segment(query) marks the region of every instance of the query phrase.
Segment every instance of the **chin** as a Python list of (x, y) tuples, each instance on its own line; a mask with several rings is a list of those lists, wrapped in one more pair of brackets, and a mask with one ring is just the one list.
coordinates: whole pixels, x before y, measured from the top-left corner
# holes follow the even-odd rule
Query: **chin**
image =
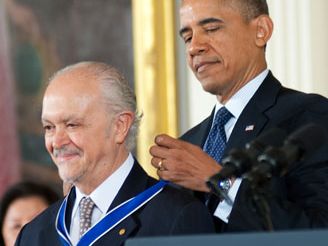
[(74, 175), (71, 173), (63, 171), (59, 171), (59, 175), (62, 181), (66, 183), (74, 184), (78, 178), (79, 177), (78, 175)]
[(216, 79), (212, 77), (206, 77), (208, 78), (197, 79), (199, 80), (204, 91), (205, 91), (214, 95), (221, 95), (224, 90), (225, 92), (225, 90), (229, 84), (229, 83), (226, 82), (221, 80)]
[(216, 86), (214, 85), (212, 84), (214, 83), (201, 83), (203, 90), (209, 93), (214, 95), (218, 95), (219, 94)]

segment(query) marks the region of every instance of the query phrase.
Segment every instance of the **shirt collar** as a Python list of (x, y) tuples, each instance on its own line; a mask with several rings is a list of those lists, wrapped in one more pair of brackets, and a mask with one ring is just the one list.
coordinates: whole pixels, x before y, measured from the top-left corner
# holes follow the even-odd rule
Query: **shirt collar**
[(253, 79), (247, 83), (228, 100), (225, 105), (224, 105), (219, 102), (216, 103), (215, 114), (221, 107), (225, 106), (234, 117), (234, 118), (238, 119), (241, 113), (262, 83), (268, 74), (270, 70), (266, 69), (258, 75)]
[[(120, 189), (132, 168), (134, 163), (134, 158), (130, 152), (127, 158), (120, 167), (93, 191), (89, 196), (93, 201), (97, 207), (103, 214), (107, 213), (110, 206)], [(76, 198), (72, 214), (76, 212), (78, 205), (83, 197), (89, 197), (84, 194), (76, 187)]]

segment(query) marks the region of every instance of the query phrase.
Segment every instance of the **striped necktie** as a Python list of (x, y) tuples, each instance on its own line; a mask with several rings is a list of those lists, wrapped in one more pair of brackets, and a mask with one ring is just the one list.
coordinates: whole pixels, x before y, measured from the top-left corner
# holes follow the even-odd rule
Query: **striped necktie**
[(214, 122), (209, 134), (205, 145), (204, 150), (207, 153), (214, 159), (219, 163), (221, 162), (222, 158), (226, 145), (227, 140), (225, 132), (225, 124), (232, 118), (232, 114), (224, 107), (223, 107), (218, 110), (218, 111), (215, 116)]
[[(226, 145), (227, 138), (225, 132), (225, 124), (232, 118), (232, 114), (223, 106), (216, 114), (214, 119), (213, 124), (204, 147), (204, 151), (210, 155), (214, 159), (219, 163), (221, 162)], [(210, 193), (205, 195), (205, 203), (209, 210), (213, 215), (220, 201), (220, 200), (217, 196)], [(221, 223), (215, 223), (216, 228), (221, 228)]]

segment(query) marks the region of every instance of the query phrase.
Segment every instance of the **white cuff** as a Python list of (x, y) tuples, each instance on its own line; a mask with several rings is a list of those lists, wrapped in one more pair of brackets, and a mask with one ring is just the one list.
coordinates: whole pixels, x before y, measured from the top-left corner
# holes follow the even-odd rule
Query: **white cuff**
[[(213, 215), (219, 218), (226, 223), (228, 223), (230, 212), (231, 214), (232, 206), (228, 204), (225, 200), (224, 200), (220, 202)], [(228, 195), (231, 199), (233, 203), (234, 201), (236, 196), (242, 180), (241, 178), (237, 178), (234, 182), (232, 186), (229, 190), (228, 193)]]

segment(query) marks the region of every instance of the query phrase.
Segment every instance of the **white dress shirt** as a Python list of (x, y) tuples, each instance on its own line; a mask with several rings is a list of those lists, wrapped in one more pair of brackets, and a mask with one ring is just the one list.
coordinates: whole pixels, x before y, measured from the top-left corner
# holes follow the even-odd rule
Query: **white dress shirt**
[(79, 220), (80, 222), (79, 213), (79, 203), (83, 197), (89, 197), (94, 201), (95, 205), (92, 215), (91, 226), (95, 225), (98, 221), (104, 217), (117, 194), (131, 170), (134, 163), (134, 159), (131, 153), (129, 153), (128, 157), (120, 167), (102, 183), (88, 196), (84, 194), (76, 187), (76, 197), (73, 209), (72, 214), (70, 229), (70, 235), (71, 241), (75, 246), (79, 240)]
[[(233, 116), (225, 125), (225, 131), (227, 139), (227, 142), (237, 121), (242, 112), (248, 103), (262, 83), (267, 75), (268, 75), (269, 71), (267, 68), (252, 80), (245, 85), (235, 94), (227, 101), (225, 105), (223, 105), (217, 102), (215, 110), (215, 115), (222, 106), (226, 107)], [(219, 203), (219, 204), (214, 213), (214, 215), (222, 220), (228, 224), (229, 217), (232, 209), (232, 206), (223, 201)], [(231, 188), (229, 189), (228, 194), (232, 201), (234, 202), (237, 193), (242, 180), (239, 178), (234, 181), (234, 182)]]

